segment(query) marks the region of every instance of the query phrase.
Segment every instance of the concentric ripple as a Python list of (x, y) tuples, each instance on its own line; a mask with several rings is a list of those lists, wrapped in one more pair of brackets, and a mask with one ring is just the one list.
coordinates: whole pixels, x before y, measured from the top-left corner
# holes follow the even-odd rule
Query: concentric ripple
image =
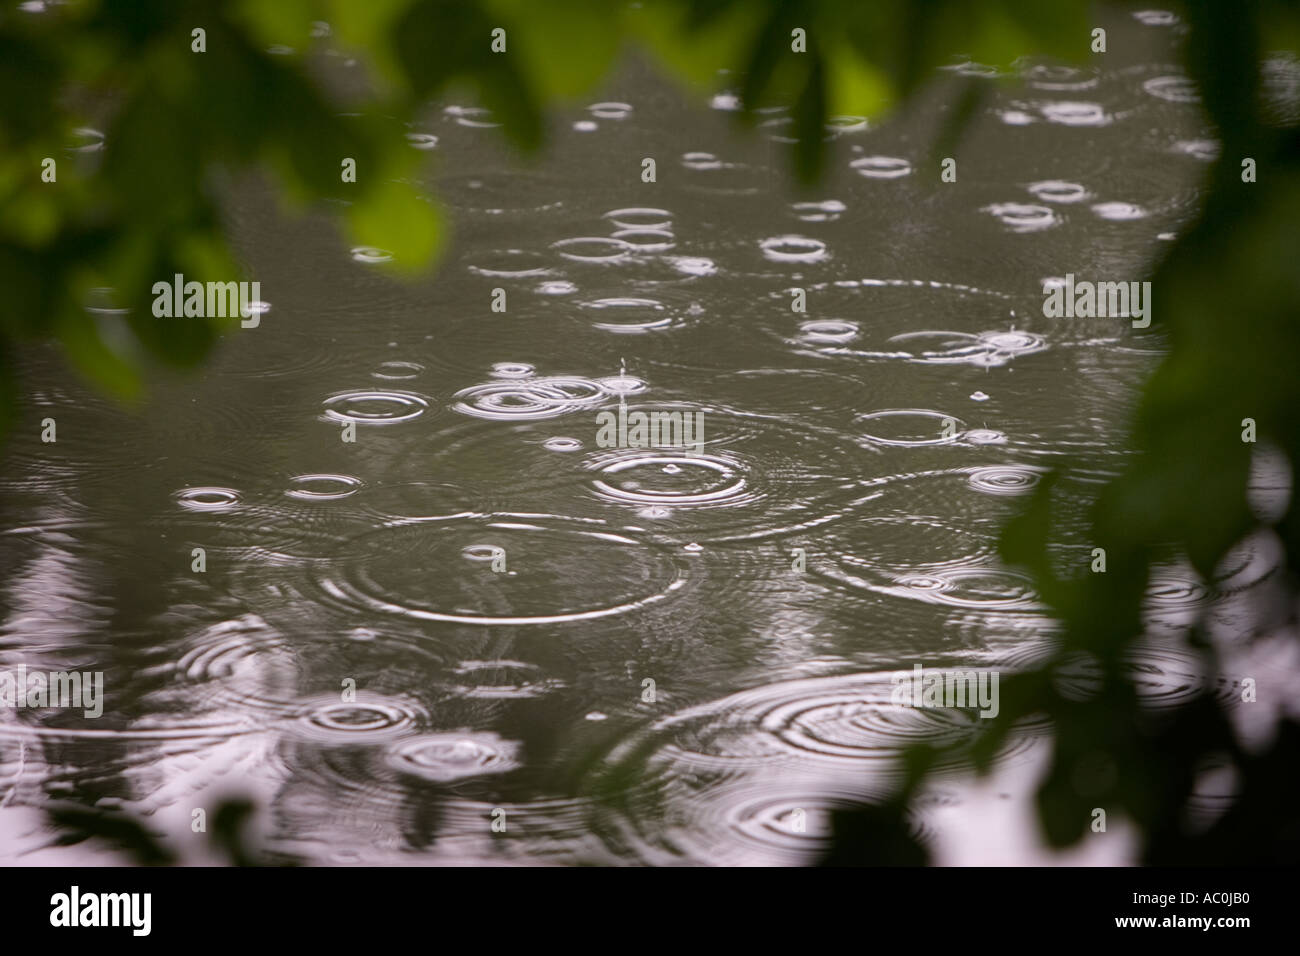
[(608, 101), (593, 104), (587, 107), (588, 112), (595, 117), (601, 119), (610, 119), (619, 120), (627, 118), (633, 112), (633, 105), (622, 102)]
[(608, 211), (603, 216), (619, 229), (651, 229), (668, 230), (672, 228), (673, 216), (670, 211), (655, 207), (625, 207)]
[[(668, 549), (602, 529), (599, 522), (579, 522), (539, 516), (465, 516), (397, 520), (350, 540), (339, 560), (311, 583), (326, 600), (370, 613), (377, 612), (420, 620), (482, 625), (517, 625), (568, 622), (627, 613), (668, 597), (688, 583), (687, 564)], [(486, 553), (501, 555), (504, 568), (485, 560), (463, 570), (466, 549), (496, 549)], [(439, 574), (443, 580), (436, 591), (426, 585), (429, 574)]]
[(912, 166), (907, 160), (897, 157), (875, 155), (862, 157), (854, 160), (850, 163), (850, 167), (861, 176), (874, 179), (895, 179), (909, 175), (912, 171)]
[(791, 210), (798, 219), (808, 222), (832, 222), (838, 220), (847, 209), (846, 203), (838, 200), (831, 199), (818, 202), (809, 201), (803, 202), (796, 202), (791, 205)]
[(396, 699), (363, 699), (353, 702), (343, 702), (336, 697), (332, 699), (323, 699), (303, 706), (297, 720), (297, 728), (307, 736), (322, 741), (343, 743), (375, 741), (405, 735), (426, 718), (423, 712), (411, 703)]
[(626, 503), (687, 505), (733, 502), (746, 495), (746, 483), (740, 465), (719, 456), (676, 456), (654, 452), (623, 457), (602, 466), (592, 484), (598, 493), (613, 500)]
[(820, 240), (791, 235), (763, 239), (759, 244), (764, 256), (771, 261), (787, 263), (796, 262), (818, 262), (824, 260), (828, 255), (826, 243)]
[(558, 254), (567, 259), (579, 262), (595, 263), (614, 262), (626, 257), (636, 250), (634, 244), (622, 239), (607, 237), (575, 237), (554, 242), (551, 246)]
[(407, 740), (393, 747), (388, 756), (389, 765), (400, 772), (431, 781), (448, 782), (491, 774), (505, 773), (518, 767), (518, 744), (508, 741), (493, 733), (467, 731), (459, 733), (448, 733), (425, 735)]
[(595, 314), (599, 319), (592, 322), (594, 327), (611, 332), (633, 334), (668, 329), (683, 323), (680, 316), (674, 315), (663, 301), (653, 298), (625, 296), (616, 296), (596, 299), (579, 303), (579, 307)]
[(557, 679), (546, 677), (539, 667), (519, 661), (499, 659), (495, 660), (469, 660), (460, 663), (453, 671), (456, 678), (452, 685), (458, 696), (483, 699), (528, 699), (542, 696), (562, 686), (563, 682)]
[[(423, 709), (405, 697), (390, 697), (364, 689), (391, 665), (391, 654), (400, 653), (405, 661), (429, 667), (439, 666), (440, 660), (427, 645), (385, 634), (380, 638), (371, 630), (354, 632), (345, 639), (334, 632), (292, 641), (258, 615), (246, 614), (203, 628), (187, 640), (184, 652), (169, 669), (177, 681), (163, 696), (174, 693), (188, 708), (267, 721), (288, 719), (317, 739), (354, 739), (356, 734), (400, 732), (424, 720)], [(337, 690), (303, 699), (302, 684), (319, 674), (317, 686), (338, 688), (339, 673), (353, 674), (361, 688), (354, 702), (344, 704)]]
[(390, 390), (350, 390), (334, 394), (325, 400), (322, 420), (367, 425), (390, 425), (406, 423), (415, 420), (429, 411), (429, 400), (423, 396), (412, 392)]
[(424, 372), (424, 367), (418, 363), (406, 361), (387, 361), (380, 364), (372, 374), (376, 378), (387, 380), (407, 380), (416, 378)]
[(889, 339), (890, 344), (907, 346), (907, 351), (897, 354), (914, 362), (926, 364), (970, 364), (982, 367), (994, 367), (1004, 365), (1016, 357), (1043, 351), (1048, 347), (1047, 340), (1041, 335), (1020, 330), (997, 331), (992, 330), (975, 334), (961, 332), (936, 330), (902, 333)]
[(1012, 231), (1019, 233), (1034, 232), (1051, 228), (1059, 224), (1061, 220), (1058, 214), (1048, 206), (1011, 202), (994, 204), (986, 207), (984, 211), (989, 212)]
[(1136, 204), (1119, 201), (1111, 201), (1092, 205), (1091, 210), (1100, 218), (1112, 221), (1125, 221), (1145, 218), (1148, 214), (1146, 210)]
[[(960, 420), (943, 412), (923, 409), (887, 409), (860, 415), (857, 420), (864, 424), (863, 437), (876, 444), (902, 447), (911, 446), (945, 444), (956, 440), (958, 430), (964, 427)], [(952, 433), (946, 436), (941, 432), (947, 423), (951, 423)], [(932, 433), (937, 430), (938, 436)]]
[(1039, 111), (1048, 122), (1069, 126), (1107, 126), (1115, 119), (1101, 104), (1087, 102), (1063, 101), (1039, 104)]
[(859, 326), (852, 322), (834, 319), (807, 320), (800, 325), (800, 339), (807, 343), (818, 345), (839, 345), (854, 340), (859, 335)]
[(455, 393), (454, 411), (473, 417), (504, 421), (521, 421), (551, 418), (604, 403), (614, 394), (605, 384), (596, 380), (575, 376), (545, 376), (493, 381), (472, 386)]
[[(681, 543), (751, 539), (836, 522), (863, 502), (872, 493), (861, 490), (861, 476), (879, 450), (863, 448), (838, 429), (833, 432), (706, 407), (704, 415), (704, 447), (687, 453), (675, 448), (600, 450), (583, 460), (589, 493), (600, 501), (628, 507), (639, 521), (652, 521), (654, 531)], [(670, 405), (650, 406), (649, 411), (670, 411)], [(699, 409), (694, 406), (682, 405), (685, 414)]]
[(1025, 465), (1003, 465), (976, 469), (970, 474), (969, 481), (970, 487), (978, 491), (993, 495), (1012, 496), (1026, 494), (1036, 486), (1046, 469)]
[(348, 497), (356, 493), (363, 485), (361, 480), (352, 476), (329, 474), (307, 474), (296, 476), (292, 479), (293, 487), (286, 492), (288, 496), (304, 500), (330, 500)]
[(385, 250), (373, 247), (356, 247), (351, 250), (351, 257), (358, 262), (375, 264), (393, 261), (393, 254)]
[[(891, 777), (899, 771), (895, 759), (910, 745), (925, 742), (949, 750), (948, 768), (958, 764), (960, 748), (972, 741), (980, 729), (979, 713), (956, 707), (914, 707), (912, 670), (792, 680), (766, 685), (680, 712), (653, 725), (649, 732), (661, 741), (655, 757), (698, 770), (745, 770), (772, 764), (846, 770), (872, 777)], [(951, 670), (986, 676), (991, 681), (991, 672), (975, 666), (958, 666)], [(625, 754), (622, 747), (611, 756), (615, 761)], [(927, 667), (922, 675), (935, 673)]]
[(835, 575), (840, 583), (868, 589), (879, 594), (905, 598), (952, 608), (986, 612), (1039, 611), (1044, 610), (1032, 589), (1032, 583), (1026, 575), (990, 563), (983, 566), (967, 565), (932, 566), (924, 571), (892, 575), (884, 574), (877, 568), (850, 555), (842, 558), (839, 563), (841, 574)]
[(240, 505), (240, 493), (235, 489), (213, 486), (199, 486), (182, 489), (174, 494), (181, 507), (191, 511), (231, 511)]
[(1144, 82), (1143, 88), (1148, 94), (1170, 102), (1181, 103), (1200, 103), (1200, 95), (1193, 80), (1189, 77), (1180, 75), (1167, 75), (1152, 78)]
[[(1204, 693), (1213, 693), (1223, 704), (1233, 700), (1232, 680), (1221, 676), (1217, 682), (1210, 680), (1206, 658), (1181, 644), (1167, 641), (1146, 640), (1135, 646), (1128, 655), (1124, 665), (1143, 705), (1158, 711), (1183, 706)], [(1082, 700), (1100, 690), (1100, 671), (1093, 662), (1082, 659), (1069, 663), (1055, 676), (1061, 692)]]
[(1030, 184), (1027, 188), (1035, 197), (1045, 202), (1062, 203), (1062, 204), (1079, 202), (1089, 198), (1090, 194), (1088, 190), (1080, 184), (1057, 180), (1047, 180)]

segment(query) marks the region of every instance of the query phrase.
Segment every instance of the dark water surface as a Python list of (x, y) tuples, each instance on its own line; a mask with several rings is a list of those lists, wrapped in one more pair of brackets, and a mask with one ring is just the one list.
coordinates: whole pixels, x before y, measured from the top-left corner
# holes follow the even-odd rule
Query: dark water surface
[[(927, 151), (944, 98), (892, 125), (836, 120), (830, 176), (813, 195), (787, 193), (776, 153), (789, 117), (771, 112), (751, 138), (735, 134), (724, 95), (705, 108), (633, 62), (592, 103), (557, 116), (550, 151), (532, 164), (511, 158), (483, 112), (449, 105), (410, 133), (456, 232), (436, 275), (402, 286), (385, 273), (383, 250), (348, 250), (328, 218), (282, 219), (267, 188), (241, 185), (230, 198), (231, 234), (270, 306), (259, 328), (233, 331), (201, 373), (155, 386), (144, 409), (128, 413), (85, 388), (49, 353), (23, 358), (24, 415), (4, 449), (0, 535), (0, 666), (105, 672), (105, 715), (0, 709), (0, 860), (49, 863), (116, 859), (89, 844), (58, 849), (42, 811), (70, 800), (143, 815), (172, 842), (198, 854), (190, 813), (232, 793), (255, 796), (265, 845), (314, 863), (510, 862), (801, 863), (824, 844), (826, 810), (889, 790), (899, 749), (929, 733), (950, 742), (971, 736), (980, 719), (963, 711), (914, 709), (891, 702), (894, 674), (914, 667), (1016, 670), (1039, 655), (1054, 630), (1025, 578), (996, 562), (995, 533), (1047, 467), (1073, 455), (1079, 504), (1124, 463), (1126, 413), (1162, 342), (1121, 319), (1045, 319), (1042, 286), (1049, 277), (1137, 280), (1194, 215), (1214, 142), (1173, 59), (1179, 26), (1156, 18), (1112, 32), (1110, 53), (1079, 69), (1025, 61), (1018, 79), (998, 86), (960, 150), (957, 183), (942, 183)], [(1031, 860), (1026, 793), (1049, 728), (1029, 725), (1003, 759), (1003, 782), (977, 789), (955, 772), (937, 781), (913, 821), (943, 862)], [(1174, 564), (1150, 598), (1151, 652), (1136, 663), (1155, 707), (1183, 700), (1203, 682), (1177, 632), (1206, 589)], [(599, 448), (596, 414), (622, 402), (630, 409), (704, 412), (704, 454)], [(1086, 571), (1091, 545), (1080, 536), (1060, 542), (1062, 564)], [(1236, 572), (1240, 591), (1272, 565), (1252, 552)], [(1121, 836), (1088, 859), (1124, 859)], [(39, 421), (56, 418), (58, 443), (41, 443)], [(640, 182), (645, 156), (658, 160), (658, 182)], [(491, 312), (492, 289), (505, 289), (508, 312)], [(807, 290), (807, 313), (791, 311), (794, 287)], [(206, 549), (206, 573), (190, 570), (197, 547)]]

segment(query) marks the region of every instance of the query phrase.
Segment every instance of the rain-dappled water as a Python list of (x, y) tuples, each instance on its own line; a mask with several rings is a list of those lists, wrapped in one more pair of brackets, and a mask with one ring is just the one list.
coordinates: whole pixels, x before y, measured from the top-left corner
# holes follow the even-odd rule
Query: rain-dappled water
[[(21, 359), (22, 416), (5, 446), (0, 513), (0, 667), (104, 672), (105, 712), (0, 709), (0, 856), (9, 863), (113, 860), (91, 844), (58, 849), (43, 811), (73, 801), (138, 814), (177, 845), (192, 846), (191, 812), (233, 793), (256, 798), (265, 846), (311, 862), (802, 863), (825, 846), (827, 811), (888, 793), (900, 749), (929, 735), (957, 743), (979, 730), (977, 713), (896, 704), (893, 676), (915, 666), (1011, 672), (1040, 656), (1054, 630), (1027, 577), (996, 560), (996, 532), (1050, 466), (1070, 455), (1079, 505), (1126, 460), (1125, 415), (1162, 342), (1121, 319), (1045, 319), (1043, 283), (1068, 275), (1136, 281), (1194, 215), (1215, 144), (1173, 55), (1178, 23), (1148, 15), (1086, 68), (1024, 61), (1018, 78), (997, 87), (961, 146), (957, 183), (941, 183), (929, 148), (943, 96), (891, 125), (838, 116), (828, 127), (832, 169), (815, 193), (788, 193), (779, 163), (790, 117), (769, 112), (751, 138), (733, 131), (734, 95), (690, 98), (633, 62), (590, 103), (556, 116), (550, 151), (529, 164), (509, 156), (489, 113), (443, 103), (407, 134), (456, 230), (437, 274), (403, 286), (386, 273), (387, 250), (345, 247), (328, 218), (282, 219), (266, 186), (246, 182), (229, 197), (230, 231), (267, 304), (258, 328), (234, 330), (200, 373), (155, 384), (144, 408), (125, 412), (80, 384), (51, 353)], [(1204, 687), (1196, 656), (1179, 642), (1180, 626), (1209, 593), (1189, 570), (1171, 564), (1147, 602), (1151, 647), (1132, 663), (1153, 706), (1170, 706)], [(971, 814), (993, 821), (954, 766), (923, 798), (912, 823), (943, 860), (971, 862)], [(618, 409), (703, 414), (700, 451), (601, 447), (597, 414)], [(1028, 724), (1003, 756), (996, 796), (1028, 818), (1025, 781), (1051, 728)], [(1262, 543), (1226, 573), (1231, 594), (1267, 576), (1276, 560)], [(1062, 566), (1086, 569), (1091, 545), (1080, 535), (1059, 542)], [(657, 182), (641, 182), (641, 158), (657, 158)], [(41, 419), (57, 420), (57, 443), (41, 442)], [(1029, 845), (995, 838), (1025, 860)]]

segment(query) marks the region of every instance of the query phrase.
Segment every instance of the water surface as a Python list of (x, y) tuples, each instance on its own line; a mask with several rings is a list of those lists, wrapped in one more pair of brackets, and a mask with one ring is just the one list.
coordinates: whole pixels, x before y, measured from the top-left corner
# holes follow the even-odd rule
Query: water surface
[[(85, 388), (45, 351), (22, 358), (23, 418), (5, 447), (0, 521), (0, 666), (104, 671), (108, 705), (98, 721), (67, 711), (0, 711), (0, 857), (7, 862), (112, 862), (106, 849), (57, 846), (42, 811), (74, 802), (143, 816), (172, 842), (198, 854), (190, 813), (233, 793), (256, 797), (266, 847), (314, 863), (803, 863), (825, 845), (827, 811), (889, 792), (900, 748), (928, 736), (960, 743), (979, 729), (972, 713), (903, 707), (890, 700), (894, 673), (924, 667), (1014, 671), (1040, 656), (1055, 631), (1026, 577), (996, 561), (995, 534), (1047, 468), (1071, 456), (1080, 503), (1126, 461), (1126, 413), (1163, 343), (1117, 319), (1045, 319), (1043, 281), (1066, 276), (1137, 280), (1194, 215), (1214, 145), (1187, 80), (1172, 66), (1178, 24), (1134, 22), (1110, 54), (1078, 69), (1029, 60), (995, 90), (962, 146), (956, 183), (942, 183), (927, 149), (935, 111), (886, 125), (846, 116), (830, 123), (831, 171), (814, 194), (788, 192), (780, 165), (786, 115), (772, 113), (748, 139), (731, 128), (732, 96), (688, 98), (634, 62), (585, 106), (557, 115), (546, 155), (524, 164), (504, 150), (490, 116), (465, 104), (439, 104), (408, 137), (456, 229), (438, 272), (405, 286), (385, 272), (386, 250), (346, 248), (328, 217), (281, 220), (266, 186), (246, 182), (229, 195), (230, 234), (270, 306), (257, 329), (234, 330), (201, 373), (157, 383), (145, 408), (126, 412)], [(1022, 838), (972, 836), (972, 829), (1023, 826), (1048, 727), (1027, 725), (1001, 760), (1006, 782), (981, 792), (949, 767), (923, 799), (912, 824), (944, 862), (1025, 861), (1035, 852)], [(1191, 572), (1172, 564), (1149, 602), (1153, 645), (1134, 665), (1154, 706), (1175, 704), (1203, 685), (1180, 628), (1206, 591)], [(619, 407), (705, 413), (703, 454), (598, 447), (596, 414)], [(1063, 564), (1086, 569), (1090, 545), (1079, 535), (1059, 543)], [(1242, 558), (1241, 588), (1270, 566), (1267, 554)], [(42, 444), (38, 421), (56, 418), (58, 443)], [(658, 182), (640, 182), (643, 156), (657, 158)], [(806, 313), (791, 311), (793, 289), (806, 290)], [(193, 548), (205, 549), (206, 572), (192, 571)]]

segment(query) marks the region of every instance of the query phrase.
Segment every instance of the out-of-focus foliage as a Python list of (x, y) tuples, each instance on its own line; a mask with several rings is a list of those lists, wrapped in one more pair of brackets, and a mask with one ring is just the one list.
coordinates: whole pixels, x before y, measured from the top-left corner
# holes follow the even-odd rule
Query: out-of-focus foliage
[[(1092, 545), (1106, 549), (1107, 573), (1061, 574), (1052, 548), (1061, 541), (1064, 465), (1040, 485), (1024, 512), (1003, 530), (1001, 555), (1032, 573), (1036, 591), (1064, 624), (1064, 635), (1049, 658), (1033, 671), (1002, 681), (1001, 711), (979, 744), (974, 763), (985, 771), (1022, 718), (1048, 716), (1055, 730), (1050, 766), (1037, 798), (1042, 830), (1053, 846), (1068, 847), (1088, 834), (1095, 807), (1135, 824), (1143, 861), (1154, 864), (1295, 862), (1300, 858), (1300, 807), (1293, 788), (1300, 759), (1300, 725), (1284, 716), (1261, 741), (1246, 738), (1230, 719), (1220, 694), (1241, 696), (1241, 688), (1223, 681), (1222, 643), (1210, 639), (1206, 602), (1190, 629), (1207, 675), (1201, 692), (1171, 713), (1157, 714), (1141, 704), (1132, 663), (1133, 644), (1143, 635), (1143, 606), (1155, 561), (1183, 555), (1214, 592), (1230, 550), (1254, 534), (1275, 532), (1286, 551), (1276, 609), (1262, 602), (1234, 642), (1279, 635), (1296, 642), (1297, 572), (1300, 567), (1300, 508), (1293, 494), (1281, 519), (1273, 522), (1250, 506), (1251, 467), (1261, 448), (1282, 453), (1294, 479), (1300, 459), (1300, 139), (1294, 111), (1276, 116), (1264, 95), (1261, 68), (1266, 54), (1297, 46), (1300, 12), (1291, 4), (1233, 4), (1199, 0), (1187, 5), (1187, 63), (1221, 143), (1201, 218), (1175, 245), (1153, 273), (1154, 329), (1166, 335), (1170, 351), (1144, 389), (1135, 417), (1133, 463), (1104, 487), (1091, 512)], [(1229, 810), (1205, 828), (1188, 817), (1196, 786), (1210, 765), (1231, 772), (1234, 794)], [(1095, 679), (1084, 699), (1061, 678), (1083, 665)], [(912, 754), (903, 793), (914, 793), (924, 779), (926, 762)], [(907, 862), (881, 846), (856, 843), (860, 858)], [(840, 821), (835, 860), (854, 839), (855, 817)], [(1262, 699), (1237, 705), (1285, 713), (1288, 702)], [(1256, 160), (1258, 181), (1243, 182), (1244, 158)], [(1255, 422), (1257, 442), (1242, 440), (1247, 418)]]
[[(739, 83), (743, 120), (769, 104), (794, 107), (793, 171), (810, 180), (822, 169), (824, 120), (834, 113), (877, 115), (895, 106), (956, 53), (1004, 66), (1024, 54), (1087, 57), (1091, 5), (1075, 0), (644, 0), (639, 4), (586, 0), (50, 0), (0, 12), (0, 364), (27, 340), (57, 338), (82, 371), (120, 395), (135, 394), (149, 360), (192, 365), (210, 349), (220, 320), (153, 318), (151, 286), (178, 273), (203, 282), (239, 276), (219, 230), (218, 184), (244, 169), (271, 170), (284, 196), (302, 205), (342, 199), (352, 242), (390, 249), (396, 267), (418, 272), (432, 262), (444, 238), (437, 208), (406, 184), (417, 157), (402, 135), (432, 96), (471, 89), (521, 149), (543, 144), (547, 106), (591, 89), (629, 43), (643, 47), (683, 79), (714, 83), (722, 70)], [(1053, 762), (1038, 803), (1051, 842), (1066, 846), (1086, 832), (1094, 806), (1136, 822), (1154, 861), (1295, 858), (1299, 837), (1296, 803), (1279, 790), (1283, 770), (1300, 762), (1300, 734), (1288, 723), (1265, 753), (1247, 753), (1210, 695), (1159, 720), (1143, 710), (1124, 658), (1142, 629), (1141, 607), (1153, 559), (1177, 548), (1209, 579), (1227, 551), (1258, 524), (1246, 501), (1252, 445), (1241, 442), (1242, 418), (1255, 419), (1260, 439), (1300, 462), (1300, 375), (1296, 374), (1299, 299), (1300, 139), (1263, 110), (1259, 63), (1267, 50), (1296, 47), (1300, 23), (1294, 3), (1190, 0), (1186, 60), (1223, 145), (1201, 222), (1178, 241), (1153, 276), (1157, 323), (1172, 349), (1144, 393), (1136, 425), (1134, 463), (1101, 493), (1093, 525), (1095, 544), (1108, 550), (1108, 573), (1060, 578), (1050, 559), (1060, 482), (1046, 481), (1025, 513), (1005, 531), (1003, 554), (1033, 572), (1038, 590), (1066, 625), (1060, 648), (1042, 669), (1004, 682), (1001, 714), (975, 756), (986, 768), (1018, 718), (1046, 713), (1056, 728)], [(908, 756), (906, 784), (891, 804), (838, 818), (833, 863), (922, 860), (902, 826), (905, 809), (925, 780), (929, 753)], [(1232, 763), (1238, 778), (1239, 802), (1208, 831), (1194, 837), (1180, 828), (1197, 772), (1211, 754)], [(1051, 674), (1082, 651), (1100, 675), (1095, 695), (1082, 700), (1062, 695)], [(1300, 564), (1300, 515), (1293, 503), (1278, 526), (1292, 574)], [(365, 82), (328, 86), (327, 58), (355, 57)], [(1258, 161), (1258, 183), (1242, 183), (1239, 162), (1248, 155)], [(340, 181), (343, 158), (356, 159), (357, 183)], [(57, 183), (40, 179), (46, 157), (57, 160)], [(505, 30), (506, 52), (491, 50), (495, 29)], [(206, 31), (204, 53), (191, 51), (196, 28)], [(794, 30), (804, 30), (806, 52), (792, 50)], [(1219, 664), (1208, 641), (1203, 650), (1212, 675)], [(1294, 585), (1287, 616), (1278, 624), (1294, 625)], [(103, 131), (102, 149), (82, 129)]]
[[(1300, 227), (1300, 133), (1294, 118), (1269, 115), (1260, 65), (1281, 44), (1295, 44), (1300, 16), (1294, 5), (1199, 2), (1188, 4), (1187, 64), (1222, 144), (1201, 220), (1181, 238), (1152, 276), (1156, 322), (1168, 335), (1169, 354), (1146, 386), (1136, 414), (1134, 445), (1140, 455), (1102, 492), (1091, 517), (1094, 543), (1107, 551), (1108, 573), (1061, 579), (1051, 569), (1054, 485), (1046, 483), (1024, 514), (1004, 531), (1003, 556), (1032, 570), (1038, 590), (1065, 624), (1065, 640), (1042, 672), (1005, 683), (996, 742), (1018, 716), (1045, 711), (1057, 726), (1053, 762), (1038, 799), (1045, 831), (1055, 845), (1071, 844), (1086, 831), (1093, 806), (1119, 812), (1139, 824), (1148, 863), (1295, 861), (1300, 858), (1300, 806), (1294, 798), (1295, 767), (1300, 766), (1300, 726), (1285, 720), (1261, 754), (1245, 747), (1213, 694), (1222, 671), (1219, 650), (1198, 620), (1194, 626), (1209, 678), (1202, 696), (1161, 720), (1142, 712), (1124, 658), (1142, 629), (1142, 603), (1153, 561), (1175, 548), (1213, 588), (1229, 550), (1266, 524), (1249, 505), (1251, 462), (1261, 447), (1282, 452), (1294, 476), (1300, 459)], [(1211, 756), (1231, 767), (1238, 795), (1232, 809), (1203, 833), (1187, 828), (1187, 809), (1198, 774)], [(1300, 514), (1294, 494), (1275, 530), (1285, 548), (1283, 607), (1271, 616), (1261, 606), (1259, 627), (1285, 630), (1296, 639), (1296, 570), (1300, 568)], [(1066, 698), (1049, 675), (1085, 653), (1102, 676), (1097, 695), (1081, 701)], [(1256, 160), (1259, 180), (1243, 183), (1242, 159)], [(1243, 441), (1244, 419), (1256, 422), (1258, 442)], [(1282, 710), (1277, 700), (1240, 705)]]
[[(65, 846), (90, 841), (110, 847), (136, 865), (175, 865), (185, 858), (141, 819), (120, 811), (110, 812), (76, 803), (52, 806), (47, 816), (57, 833), (56, 844)], [(230, 866), (296, 866), (298, 861), (282, 854), (264, 856), (253, 845), (245, 831), (255, 812), (254, 804), (244, 798), (231, 798), (219, 802), (212, 815), (211, 827), (202, 841), (203, 852)]]

